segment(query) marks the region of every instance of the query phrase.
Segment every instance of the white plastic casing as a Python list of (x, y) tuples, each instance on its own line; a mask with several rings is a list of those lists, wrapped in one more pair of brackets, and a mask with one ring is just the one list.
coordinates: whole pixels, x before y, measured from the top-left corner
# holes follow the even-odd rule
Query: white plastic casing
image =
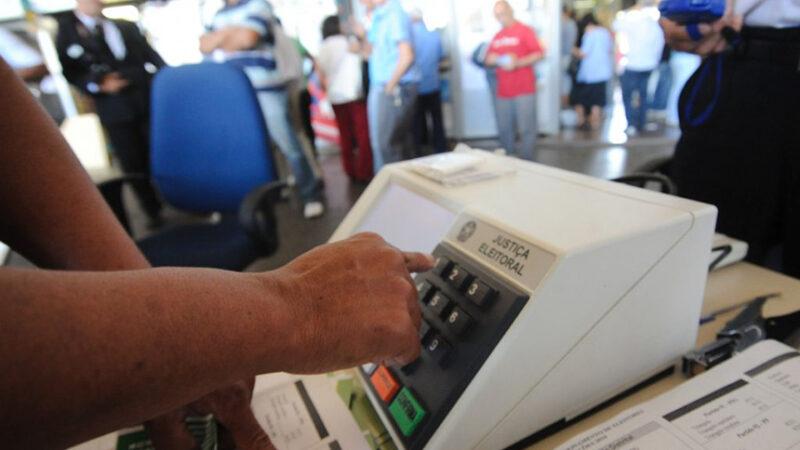
[[(410, 171), (410, 162), (388, 165), (380, 172), (333, 235), (332, 242), (366, 230), (380, 233), (391, 243), (413, 250), (430, 252), (438, 241), (444, 241), (532, 296), (521, 312), (430, 440), (425, 448), (502, 449), (561, 419), (571, 419), (670, 366), (695, 343), (717, 210), (712, 206), (502, 156), (484, 154), (494, 162), (515, 168), (515, 174), (466, 186), (448, 188)], [(492, 264), (468, 242), (459, 242), (458, 235), (468, 221), (494, 229), (532, 247), (539, 259), (531, 259), (521, 278)], [(399, 208), (386, 207), (384, 196), (394, 185), (411, 192), (412, 205)], [(416, 219), (412, 201), (417, 195), (427, 218), (434, 203), (439, 223)]]

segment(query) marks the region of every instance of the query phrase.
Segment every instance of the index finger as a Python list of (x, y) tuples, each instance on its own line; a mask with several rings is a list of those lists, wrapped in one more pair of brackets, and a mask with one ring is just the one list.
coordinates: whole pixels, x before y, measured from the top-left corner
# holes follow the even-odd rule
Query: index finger
[(424, 272), (433, 268), (434, 260), (432, 256), (428, 254), (417, 252), (402, 252), (405, 260), (406, 268), (411, 272)]

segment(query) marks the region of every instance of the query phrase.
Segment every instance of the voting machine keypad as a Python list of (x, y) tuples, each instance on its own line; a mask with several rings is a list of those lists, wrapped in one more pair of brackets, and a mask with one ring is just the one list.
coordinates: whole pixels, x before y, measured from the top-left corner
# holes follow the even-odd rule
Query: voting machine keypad
[(527, 301), (528, 296), (458, 253), (445, 244), (440, 244), (434, 252), (435, 266), (430, 272), (417, 275), (415, 280), (423, 316), (419, 333), (422, 357), (402, 368), (390, 368), (382, 365), (366, 364), (359, 369), (368, 381), (368, 387), (380, 401), (380, 405), (407, 449), (422, 449), (479, 370)]

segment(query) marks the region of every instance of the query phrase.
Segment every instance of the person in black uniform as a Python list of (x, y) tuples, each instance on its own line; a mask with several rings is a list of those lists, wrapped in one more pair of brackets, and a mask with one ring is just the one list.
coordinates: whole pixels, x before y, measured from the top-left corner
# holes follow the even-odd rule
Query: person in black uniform
[[(93, 98), (99, 117), (107, 133), (124, 172), (131, 173), (149, 174), (149, 96), (152, 77), (166, 63), (148, 43), (135, 24), (126, 21), (105, 19), (102, 14), (103, 3), (99, 0), (78, 0), (74, 12), (66, 14), (60, 18), (56, 44), (64, 75), (69, 82), (85, 94)], [(149, 182), (134, 183), (135, 193), (149, 220), (149, 226), (155, 226), (160, 223), (161, 200)]]
[(692, 52), (705, 57), (701, 66), (688, 82), (681, 95), (679, 107), (682, 134), (670, 170), (680, 195), (717, 205), (719, 212), (717, 230), (749, 243), (748, 261), (780, 270), (791, 276), (800, 277), (800, 134), (797, 129), (800, 121), (800, 5), (794, 0), (739, 0), (726, 16), (712, 24), (700, 24), (693, 40), (686, 27), (662, 18), (661, 23), (669, 44), (678, 50)]

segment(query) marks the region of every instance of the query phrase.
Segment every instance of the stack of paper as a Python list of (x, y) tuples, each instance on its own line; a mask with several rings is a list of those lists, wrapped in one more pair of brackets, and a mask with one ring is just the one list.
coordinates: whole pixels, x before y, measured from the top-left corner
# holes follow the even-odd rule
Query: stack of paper
[(447, 186), (459, 186), (495, 178), (515, 172), (507, 167), (498, 166), (485, 158), (482, 151), (474, 150), (464, 144), (459, 144), (452, 152), (437, 154), (417, 159), (411, 163), (411, 170), (432, 180)]
[(580, 435), (559, 448), (563, 450), (617, 450), (650, 449), (743, 450), (800, 449), (800, 352), (777, 341), (767, 340), (756, 344), (739, 355), (709, 371), (650, 401), (625, 411), (608, 422)]

